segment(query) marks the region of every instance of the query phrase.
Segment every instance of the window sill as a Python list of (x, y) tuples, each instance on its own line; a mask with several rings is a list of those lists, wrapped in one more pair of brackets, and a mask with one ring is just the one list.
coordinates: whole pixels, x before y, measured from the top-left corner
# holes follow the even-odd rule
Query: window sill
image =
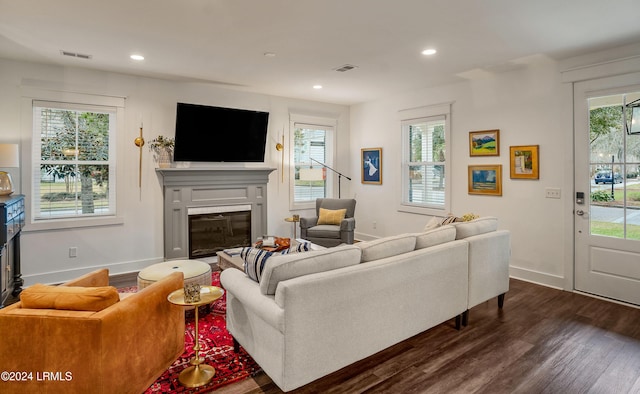
[(24, 233), (31, 232), (66, 229), (89, 227), (120, 225), (124, 224), (124, 218), (117, 216), (110, 216), (106, 217), (102, 217), (82, 218), (47, 220), (26, 224), (23, 230)]
[(310, 210), (315, 210), (316, 206), (316, 202), (314, 199), (313, 201), (305, 202), (297, 202), (290, 205), (290, 209), (291, 211)]
[(440, 208), (421, 207), (417, 206), (406, 205), (400, 204), (397, 209), (400, 213), (401, 212), (424, 215), (429, 216), (434, 216), (445, 217), (447, 216), (445, 208), (438, 209)]

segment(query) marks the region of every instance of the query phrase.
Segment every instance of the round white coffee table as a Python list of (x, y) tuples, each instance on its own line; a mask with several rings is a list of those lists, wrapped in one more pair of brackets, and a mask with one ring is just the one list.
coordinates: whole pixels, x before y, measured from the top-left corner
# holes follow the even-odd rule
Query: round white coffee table
[(212, 283), (211, 279), (212, 275), (211, 266), (204, 262), (197, 260), (172, 260), (165, 262), (154, 264), (140, 271), (137, 278), (138, 292), (144, 288), (174, 272), (182, 272), (184, 275), (184, 284), (199, 284), (202, 286), (210, 286)]

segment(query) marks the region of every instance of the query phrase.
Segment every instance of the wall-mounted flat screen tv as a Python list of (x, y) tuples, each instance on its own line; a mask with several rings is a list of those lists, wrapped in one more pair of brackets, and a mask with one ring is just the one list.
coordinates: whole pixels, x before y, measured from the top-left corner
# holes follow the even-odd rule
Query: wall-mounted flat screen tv
[(269, 113), (265, 112), (241, 109), (218, 107), (184, 103), (177, 103), (174, 158), (175, 161), (207, 162), (264, 162)]

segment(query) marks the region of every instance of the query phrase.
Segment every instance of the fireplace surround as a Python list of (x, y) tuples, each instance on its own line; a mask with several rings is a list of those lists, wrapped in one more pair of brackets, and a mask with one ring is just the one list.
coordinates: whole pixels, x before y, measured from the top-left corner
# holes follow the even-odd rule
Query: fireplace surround
[[(271, 168), (229, 167), (219, 168), (157, 168), (156, 172), (162, 176), (164, 199), (164, 249), (165, 259), (194, 258), (216, 254), (209, 249), (224, 248), (222, 244), (209, 248), (209, 243), (234, 239), (231, 235), (235, 230), (242, 231), (243, 226), (235, 216), (239, 212), (249, 212), (250, 220), (250, 242), (267, 233), (267, 187), (269, 174), (275, 169)], [(196, 241), (197, 254), (190, 250), (194, 240), (190, 235), (190, 220), (193, 229), (193, 219), (202, 221), (195, 224), (200, 230), (209, 232), (210, 242), (203, 238)], [(209, 224), (203, 224), (207, 216)], [(232, 240), (228, 247), (234, 246)]]

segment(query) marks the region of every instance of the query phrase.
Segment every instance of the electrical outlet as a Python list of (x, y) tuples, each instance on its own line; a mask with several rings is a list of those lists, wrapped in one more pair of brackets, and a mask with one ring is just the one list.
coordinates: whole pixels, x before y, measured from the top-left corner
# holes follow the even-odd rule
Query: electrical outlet
[(376, 229), (377, 227), (377, 223), (375, 220), (373, 223), (373, 229)]
[(69, 258), (73, 258), (77, 257), (77, 247), (70, 247), (69, 250)]
[(545, 188), (546, 198), (559, 199), (561, 198), (561, 189), (559, 188)]

